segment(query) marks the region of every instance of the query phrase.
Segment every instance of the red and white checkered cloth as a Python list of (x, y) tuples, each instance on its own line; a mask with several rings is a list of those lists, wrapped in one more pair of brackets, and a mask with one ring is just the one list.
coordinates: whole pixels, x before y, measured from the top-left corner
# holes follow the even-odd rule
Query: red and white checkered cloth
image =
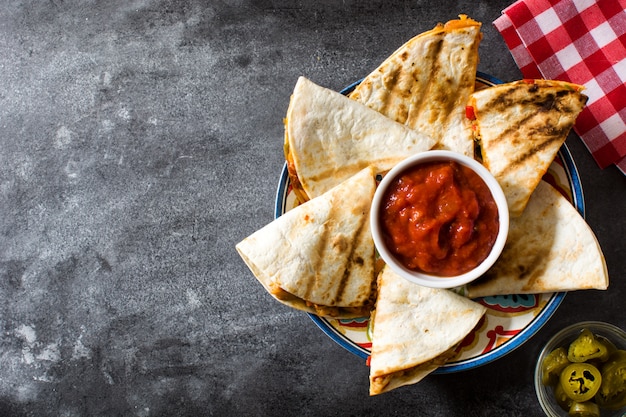
[(525, 78), (541, 78), (567, 81), (586, 86), (585, 93), (589, 98), (574, 127), (575, 132), (580, 136), (601, 169), (615, 163), (626, 175), (626, 0), (519, 0), (504, 10), (501, 17), (492, 22), (503, 37), (513, 57)]

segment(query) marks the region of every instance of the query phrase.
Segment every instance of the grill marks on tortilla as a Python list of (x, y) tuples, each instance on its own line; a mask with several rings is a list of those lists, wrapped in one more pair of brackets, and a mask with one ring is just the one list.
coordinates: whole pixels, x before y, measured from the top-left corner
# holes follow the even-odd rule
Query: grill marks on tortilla
[[(510, 169), (514, 171), (518, 167), (523, 165), (531, 158), (536, 154), (542, 152), (553, 144), (559, 142), (560, 147), (560, 137), (553, 134), (541, 134), (545, 139), (541, 142), (537, 143), (530, 149), (529, 149), (510, 161)], [(513, 135), (520, 135), (517, 132)]]
[[(390, 63), (389, 68), (385, 68), (387, 75), (383, 77), (385, 97), (381, 97), (380, 107), (376, 110), (410, 127), (415, 128), (425, 107), (428, 103), (426, 99), (431, 91), (435, 90), (440, 77), (440, 69), (436, 62), (444, 41), (444, 33), (442, 32), (433, 41), (428, 44), (426, 55), (420, 62), (409, 62), (411, 58), (406, 50), (398, 56), (399, 63), (395, 66)], [(408, 67), (412, 71), (406, 71)]]
[[(563, 137), (567, 135), (571, 127), (569, 123), (560, 123), (562, 118), (577, 114), (569, 103), (577, 98), (572, 96), (579, 93), (572, 91), (564, 90), (542, 94), (537, 86), (533, 84), (529, 87), (523, 84), (513, 86), (506, 92), (483, 104), (484, 108), (491, 112), (506, 114), (509, 108), (516, 106), (524, 109), (524, 116), (516, 121), (512, 119), (498, 137), (492, 139), (492, 143), (508, 141), (517, 145), (521, 150), (516, 157), (510, 159), (508, 169), (512, 171), (525, 164), (527, 160), (557, 143), (559, 147)], [(528, 141), (529, 137), (533, 137), (533, 141)]]
[(428, 78), (428, 82), (425, 86), (425, 91), (411, 91), (413, 98), (407, 125), (414, 128), (418, 126), (420, 122), (425, 122), (421, 120), (421, 115), (428, 110), (432, 111), (428, 121), (430, 123), (434, 123), (443, 114), (447, 120), (451, 112), (454, 104), (448, 96), (451, 88), (442, 86), (441, 79), (447, 79), (447, 75), (443, 74), (439, 59), (444, 43), (444, 33), (442, 36), (431, 44), (428, 57), (432, 57), (421, 76)]
[(480, 30), (481, 25), (471, 19), (461, 19), (452, 24), (438, 25), (432, 30), (421, 34), (408, 41), (363, 80), (348, 97), (360, 102), (394, 120), (431, 137), (436, 141), (435, 148), (448, 149), (472, 156), (474, 148), (471, 131), (465, 122), (465, 107), (469, 94), (473, 93), (478, 59), (478, 46), (482, 37)]
[(519, 81), (487, 88), (473, 93), (470, 99), (476, 118), (474, 123), (477, 129), (483, 163), (494, 175), (502, 187), (508, 202), (510, 215), (514, 217), (521, 215), (531, 194), (554, 159), (588, 98), (579, 92), (582, 87), (571, 83), (549, 80), (535, 80), (531, 82)]
[(361, 219), (356, 235), (358, 240), (354, 241), (347, 240), (343, 237), (341, 237), (342, 243), (347, 243), (349, 248), (345, 248), (349, 255), (347, 256), (346, 261), (343, 267), (344, 268), (344, 272), (337, 288), (337, 292), (334, 298), (339, 303), (342, 299), (351, 276), (351, 271), (363, 267), (364, 262), (363, 258), (359, 256), (355, 253), (355, 249), (364, 237), (363, 229), (365, 225), (366, 217), (362, 215), (359, 218)]
[[(334, 214), (333, 211), (339, 210), (335, 204), (328, 216), (329, 220), (325, 226), (320, 240), (317, 249), (318, 256), (316, 262), (312, 265), (313, 271), (319, 271), (323, 270), (321, 263), (326, 259), (337, 259), (336, 254), (329, 254), (326, 252), (334, 252), (348, 254), (340, 257), (344, 263), (338, 267), (344, 271), (343, 272), (338, 282), (334, 283), (329, 291), (334, 291), (334, 294), (328, 294), (327, 306), (341, 306), (345, 304), (344, 296), (346, 295), (346, 290), (353, 276), (352, 273), (356, 270), (364, 267), (365, 261), (360, 255), (356, 253), (356, 249), (362, 246), (363, 240), (368, 238), (368, 233), (365, 233), (365, 229), (368, 218), (364, 213), (368, 210), (364, 207), (355, 207), (354, 218), (357, 222), (354, 235), (350, 238), (340, 233), (335, 232), (338, 228), (331, 224), (335, 219), (341, 217)], [(326, 277), (316, 274), (314, 280), (307, 281), (307, 286), (305, 290), (305, 294), (310, 294), (320, 287), (328, 284)], [(369, 293), (364, 293), (364, 302), (369, 297)], [(356, 211), (362, 212), (357, 215)]]
[(586, 289), (606, 289), (608, 285), (608, 276), (602, 252), (592, 231), (581, 216), (564, 195), (545, 181), (541, 180), (522, 215), (511, 219), (507, 242), (499, 259), (481, 279), (469, 284), (467, 296), (471, 298), (505, 294), (529, 294)]
[(371, 299), (375, 294), (375, 251), (369, 225), (369, 214), (371, 202), (376, 188), (376, 177), (374, 167), (368, 167), (321, 195), (295, 207), (235, 245), (237, 251), (266, 290), (276, 299), (287, 305), (300, 310), (326, 317), (341, 318), (363, 317), (368, 314), (373, 304)]
[[(425, 56), (420, 57), (420, 62), (412, 61), (413, 57), (406, 50), (395, 56), (396, 60), (390, 60), (377, 69), (380, 78), (381, 88), (376, 88), (377, 97), (371, 97), (367, 94), (361, 96), (362, 91), (375, 89), (373, 85), (374, 79), (368, 78), (349, 96), (354, 99), (363, 102), (372, 108), (402, 124), (415, 128), (422, 112), (432, 85), (438, 82), (439, 74), (435, 64), (442, 47), (445, 33), (441, 32), (426, 46)], [(369, 101), (365, 96), (372, 98)]]

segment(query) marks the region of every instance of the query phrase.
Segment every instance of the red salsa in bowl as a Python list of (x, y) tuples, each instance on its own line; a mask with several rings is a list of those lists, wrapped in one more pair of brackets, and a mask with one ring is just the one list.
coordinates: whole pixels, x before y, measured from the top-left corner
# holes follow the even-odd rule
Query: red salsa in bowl
[(479, 162), (458, 153), (447, 151), (429, 151), (411, 157), (394, 167), (380, 182), (372, 203), (371, 218), (372, 232), (377, 249), (382, 259), (401, 275), (410, 280), (428, 286), (449, 288), (465, 284), (480, 276), (495, 262), (502, 250), (508, 233), (509, 217), (505, 197), (495, 178)]
[(382, 233), (389, 250), (410, 270), (417, 270), (439, 276), (455, 276), (469, 271), (482, 262), (488, 255), (495, 242), (499, 228), (499, 218), (497, 206), (486, 183), (470, 168), (452, 160), (429, 162), (411, 167), (394, 179), (386, 190), (380, 210)]

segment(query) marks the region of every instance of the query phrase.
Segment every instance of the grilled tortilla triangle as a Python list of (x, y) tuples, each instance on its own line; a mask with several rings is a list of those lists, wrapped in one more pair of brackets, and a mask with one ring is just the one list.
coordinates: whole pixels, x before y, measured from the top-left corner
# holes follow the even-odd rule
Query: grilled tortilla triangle
[(482, 37), (480, 23), (461, 14), (460, 19), (439, 24), (431, 30), (420, 34), (409, 40), (385, 60), (356, 87), (349, 97), (395, 120), (434, 138), (437, 142), (435, 148), (455, 151), (473, 157), (474, 153), (474, 142), (469, 122), (465, 119), (465, 111), (468, 97), (474, 91), (478, 58), (478, 48)]
[(368, 316), (373, 304), (373, 288), (375, 283), (374, 262), (375, 251), (369, 224), (369, 210), (376, 186), (374, 170), (369, 166), (322, 195), (296, 207), (246, 238), (235, 246), (237, 251), (255, 276), (270, 294), (279, 301), (291, 307), (324, 316), (342, 318)]
[(545, 80), (515, 81), (494, 86), (473, 93), (468, 104), (473, 107), (475, 132), (480, 143), (483, 163), (495, 177), (503, 188), (512, 218), (521, 215), (533, 191), (549, 167), (566, 138), (578, 115), (585, 105), (587, 97), (580, 93), (582, 86), (560, 81)]
[(588, 289), (607, 289), (609, 282), (604, 256), (593, 232), (571, 203), (553, 187), (541, 180), (521, 217), (510, 219), (509, 233), (505, 247), (497, 262), (479, 280), (467, 285), (467, 294), (470, 298), (508, 294), (527, 294)]
[(428, 150), (435, 144), (434, 140), (386, 117), (379, 113), (336, 92), (317, 85), (304, 77), (299, 77), (291, 98), (285, 122), (285, 154), (293, 190), (301, 202), (318, 196), (368, 166), (374, 166), (378, 174), (387, 171), (400, 161), (416, 153)]
[(424, 287), (410, 282), (396, 274), (386, 265), (378, 276), (378, 296), (375, 309), (370, 320), (373, 328), (370, 362), (370, 395), (377, 395), (405, 385), (417, 383), (446, 362), (454, 353), (455, 347), (472, 331), (486, 311), (484, 306), (446, 289)]

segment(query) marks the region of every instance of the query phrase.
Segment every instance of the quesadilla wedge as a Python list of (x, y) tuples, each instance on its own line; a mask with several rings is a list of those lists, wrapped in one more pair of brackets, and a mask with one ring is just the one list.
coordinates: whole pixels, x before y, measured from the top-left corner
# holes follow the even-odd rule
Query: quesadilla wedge
[(378, 174), (387, 171), (397, 163), (410, 155), (430, 149), (435, 143), (433, 139), (406, 127), (361, 104), (351, 100), (339, 93), (319, 86), (304, 77), (299, 77), (291, 98), (285, 122), (285, 135), (284, 150), (293, 189), (300, 202), (317, 197), (361, 170), (370, 165), (375, 167)]
[(368, 167), (324, 194), (296, 207), (246, 238), (235, 246), (237, 251), (255, 276), (269, 293), (279, 301), (291, 307), (323, 316), (341, 318), (368, 316), (373, 304), (375, 284), (374, 262), (375, 252), (369, 224), (369, 212), (376, 185), (374, 170)]
[(460, 19), (437, 25), (431, 30), (415, 36), (399, 48), (371, 73), (350, 93), (349, 97), (395, 120), (432, 137), (438, 142), (435, 148), (456, 151), (470, 157), (474, 157), (474, 142), (469, 122), (465, 119), (465, 110), (468, 97), (474, 90), (478, 60), (478, 49), (482, 36), (480, 23), (461, 14)]
[(402, 386), (416, 383), (444, 364), (455, 354), (454, 349), (475, 327), (486, 311), (485, 307), (449, 290), (425, 287), (409, 282), (385, 266), (378, 277), (378, 296), (375, 309), (370, 320), (373, 328), (370, 362), (370, 395), (377, 395)]
[(554, 187), (541, 180), (532, 196), (522, 216), (510, 219), (509, 233), (506, 245), (499, 259), (482, 278), (468, 285), (467, 295), (472, 298), (492, 295), (537, 293), (593, 289), (603, 290), (608, 288), (609, 281), (604, 256), (593, 232), (575, 208)]
[(523, 80), (510, 83), (497, 85), (473, 93), (469, 99), (468, 113), (473, 120), (475, 134), (480, 144), (483, 163), (491, 172), (501, 185), (506, 196), (511, 217), (519, 216), (523, 211), (531, 194), (552, 162), (587, 100), (586, 96), (581, 93), (582, 86), (560, 81), (542, 80)]

